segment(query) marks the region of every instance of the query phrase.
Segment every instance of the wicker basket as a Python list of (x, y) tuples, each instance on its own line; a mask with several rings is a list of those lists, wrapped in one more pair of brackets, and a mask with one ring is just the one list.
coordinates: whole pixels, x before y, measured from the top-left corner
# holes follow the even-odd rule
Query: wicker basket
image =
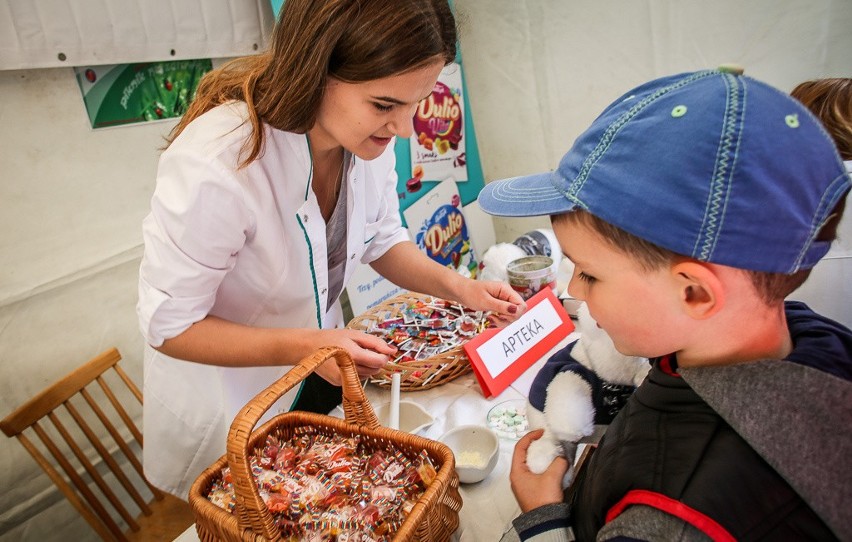
[[(416, 391), (429, 389), (447, 382), (472, 371), (469, 359), (461, 343), (449, 350), (422, 360), (407, 361), (403, 363), (390, 362), (369, 380), (374, 384), (386, 388), (390, 387), (392, 373), (400, 373), (400, 389), (404, 391)], [(404, 292), (376, 306), (367, 312), (352, 319), (346, 327), (366, 332), (371, 322), (375, 322), (387, 313), (390, 319), (402, 317), (402, 308), (419, 301), (429, 302), (434, 297), (412, 292)]]
[[(425, 450), (438, 471), (435, 479), (420, 498), (394, 536), (394, 541), (447, 541), (458, 526), (458, 512), (462, 505), (453, 453), (446, 445), (423, 437), (381, 427), (359, 381), (353, 361), (345, 350), (338, 348), (323, 348), (305, 358), (283, 377), (251, 400), (237, 415), (231, 426), (227, 443), (227, 453), (198, 477), (190, 489), (189, 502), (196, 519), (196, 529), (201, 542), (226, 541), (281, 541), (281, 536), (268, 509), (261, 498), (251, 472), (250, 461), (251, 451), (265, 442), (267, 436), (274, 431), (288, 437), (295, 428), (307, 426), (322, 428), (347, 436), (358, 435), (375, 443), (377, 448), (390, 444), (407, 453), (416, 454)], [(301, 381), (317, 367), (331, 358), (335, 359), (342, 373), (344, 419), (298, 411), (278, 415), (254, 431), (255, 426), (266, 411), (285, 393)], [(211, 503), (206, 496), (225, 465), (230, 467), (235, 489), (236, 506), (233, 514)]]

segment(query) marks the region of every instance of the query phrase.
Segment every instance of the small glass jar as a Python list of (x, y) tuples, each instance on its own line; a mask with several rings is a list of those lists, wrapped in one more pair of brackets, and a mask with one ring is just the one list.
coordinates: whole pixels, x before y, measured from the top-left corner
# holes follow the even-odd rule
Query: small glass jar
[(510, 286), (526, 300), (534, 295), (544, 288), (554, 288), (556, 279), (553, 267), (553, 259), (547, 256), (535, 255), (524, 257), (514, 260), (507, 265), (507, 273)]

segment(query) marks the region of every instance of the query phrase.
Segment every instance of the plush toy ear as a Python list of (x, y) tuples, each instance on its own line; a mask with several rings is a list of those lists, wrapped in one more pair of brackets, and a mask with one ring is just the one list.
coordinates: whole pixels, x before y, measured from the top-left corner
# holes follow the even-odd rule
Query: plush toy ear
[(671, 271), (679, 290), (679, 297), (684, 311), (691, 317), (697, 320), (702, 320), (710, 317), (717, 313), (725, 306), (725, 289), (723, 283), (712, 265), (707, 264), (693, 260), (688, 260), (674, 264)]

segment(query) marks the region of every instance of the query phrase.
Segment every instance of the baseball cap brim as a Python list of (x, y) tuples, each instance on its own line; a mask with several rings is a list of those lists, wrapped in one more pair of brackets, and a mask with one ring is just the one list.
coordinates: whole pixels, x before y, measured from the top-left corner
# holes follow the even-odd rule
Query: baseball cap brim
[(555, 172), (544, 173), (517, 177), (488, 183), (481, 191), (478, 197), (479, 206), (485, 212), (492, 215), (510, 217), (524, 217), (549, 215), (567, 212), (575, 208), (577, 204), (568, 199), (566, 195), (555, 187), (553, 177)]

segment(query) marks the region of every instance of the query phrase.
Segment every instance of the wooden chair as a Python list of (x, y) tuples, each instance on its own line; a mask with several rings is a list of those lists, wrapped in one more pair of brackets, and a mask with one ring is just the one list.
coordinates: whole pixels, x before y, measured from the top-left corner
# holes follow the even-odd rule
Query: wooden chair
[[(141, 463), (142, 435), (120, 400), (135, 397), (139, 404), (134, 406), (137, 412), (142, 402), (142, 393), (117, 363), (122, 359), (117, 349), (112, 348), (89, 361), (35, 396), (0, 422), (0, 428), (9, 437), (16, 437), (76, 509), (104, 540), (172, 540), (194, 523), (192, 512), (187, 503), (157, 490), (145, 480)], [(25, 431), (38, 436), (43, 447), (26, 436)], [(45, 455), (44, 450), (48, 451), (52, 460)]]

